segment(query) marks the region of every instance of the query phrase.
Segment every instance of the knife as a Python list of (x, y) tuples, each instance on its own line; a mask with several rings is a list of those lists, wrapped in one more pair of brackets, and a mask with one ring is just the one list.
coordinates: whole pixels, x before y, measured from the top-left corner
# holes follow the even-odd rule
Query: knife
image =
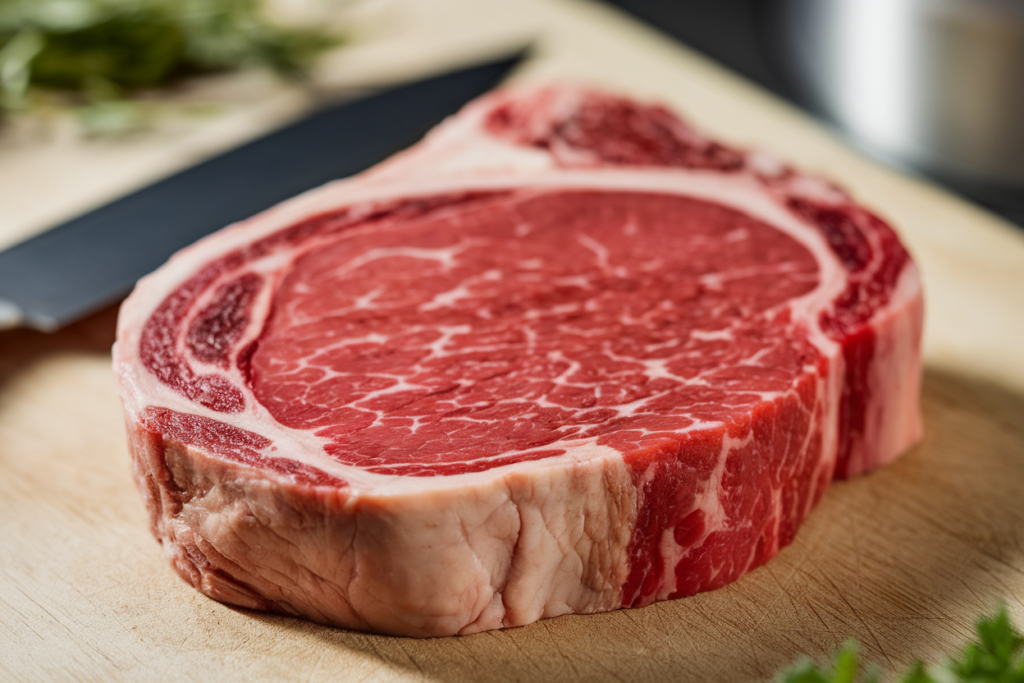
[(522, 53), (404, 85), (358, 101), (328, 107), (286, 127), (178, 173), (0, 252), (0, 329), (22, 326), (50, 332), (125, 296), (139, 278), (160, 266), (176, 251), (225, 226), (248, 217), (304, 191), (366, 169), (413, 142), (468, 101), (492, 88), (523, 57)]

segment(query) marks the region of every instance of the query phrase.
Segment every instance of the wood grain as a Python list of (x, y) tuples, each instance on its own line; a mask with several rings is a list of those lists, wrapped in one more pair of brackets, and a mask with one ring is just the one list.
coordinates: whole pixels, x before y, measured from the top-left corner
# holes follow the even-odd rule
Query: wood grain
[[(520, 78), (581, 78), (664, 98), (718, 135), (775, 150), (840, 180), (898, 224), (923, 268), (928, 306), (923, 442), (890, 468), (832, 487), (793, 544), (772, 561), (730, 587), (696, 597), (601, 615), (563, 617), (508, 631), (423, 641), (361, 634), (219, 605), (199, 595), (173, 575), (146, 527), (146, 516), (131, 481), (120, 408), (109, 367), (115, 308), (51, 336), (23, 331), (0, 333), (0, 680), (425, 681), (764, 680), (800, 654), (822, 657), (849, 637), (858, 638), (866, 655), (892, 670), (917, 657), (933, 660), (968, 639), (973, 619), (1004, 598), (1019, 623), (1024, 623), (1024, 269), (1022, 233), (936, 189), (877, 167), (789, 108), (669, 42), (595, 4), (547, 1), (474, 3), (470, 0), (389, 2), (384, 17), (408, 9), (395, 32), (382, 31), (337, 65), (341, 71), (401, 41), (410, 56), (421, 55), (410, 36), (430, 34), (423, 49), (438, 50), (436, 32), (447, 30), (453, 44), (477, 25), (506, 38), (532, 27), (542, 36), (540, 56)], [(0, 187), (16, 171), (0, 162)], [(447, 60), (469, 42), (438, 53)]]

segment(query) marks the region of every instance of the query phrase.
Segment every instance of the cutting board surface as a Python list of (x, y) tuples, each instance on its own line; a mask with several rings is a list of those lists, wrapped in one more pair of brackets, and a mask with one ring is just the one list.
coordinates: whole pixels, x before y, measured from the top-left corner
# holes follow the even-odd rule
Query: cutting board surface
[[(1024, 232), (917, 181), (887, 171), (859, 156), (809, 119), (671, 42), (601, 6), (566, 0), (392, 0), (359, 19), (367, 37), (332, 59), (324, 79), (346, 84), (373, 67), (383, 77), (445, 65), (536, 35), (539, 54), (517, 78), (582, 80), (666, 101), (707, 131), (738, 144), (760, 146), (837, 180), (897, 225), (923, 270), (928, 310), (923, 401), (926, 435), (902, 460), (880, 471), (832, 487), (793, 543), (765, 566), (720, 591), (634, 610), (547, 620), (522, 628), (447, 639), (417, 640), (368, 635), (220, 605), (203, 597), (175, 577), (148, 531), (144, 510), (132, 484), (119, 403), (109, 365), (116, 309), (109, 309), (53, 336), (19, 330), (0, 334), (0, 680), (422, 681), (765, 680), (800, 654), (821, 658), (852, 636), (883, 669), (899, 668), (916, 657), (933, 661), (966, 642), (974, 619), (1004, 599), (1019, 624), (1024, 621)], [(170, 134), (138, 143), (47, 144), (38, 149), (0, 139), (0, 185), (35, 193), (37, 202), (59, 197), (44, 216), (21, 196), (18, 211), (0, 195), (0, 244), (30, 233), (50, 218), (123, 191), (132, 181), (123, 171), (107, 173), (111, 148), (122, 164), (168, 169), (187, 161), (179, 140)], [(281, 89), (274, 96), (293, 104), (253, 114), (252, 131), (296, 110), (302, 103)], [(75, 167), (97, 169), (86, 192), (75, 182)], [(11, 159), (37, 159), (19, 168)]]

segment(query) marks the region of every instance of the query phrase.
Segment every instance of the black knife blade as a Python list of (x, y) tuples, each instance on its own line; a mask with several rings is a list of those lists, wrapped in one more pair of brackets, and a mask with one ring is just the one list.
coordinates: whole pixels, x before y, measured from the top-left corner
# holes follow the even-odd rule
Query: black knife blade
[(362, 171), (408, 145), (468, 101), (492, 88), (524, 55), (520, 54), (401, 86), (367, 98), (322, 109), (293, 124), (178, 173), (0, 252), (0, 329), (22, 325), (50, 332), (124, 296), (139, 278), (161, 265), (176, 251), (206, 235), (313, 187)]

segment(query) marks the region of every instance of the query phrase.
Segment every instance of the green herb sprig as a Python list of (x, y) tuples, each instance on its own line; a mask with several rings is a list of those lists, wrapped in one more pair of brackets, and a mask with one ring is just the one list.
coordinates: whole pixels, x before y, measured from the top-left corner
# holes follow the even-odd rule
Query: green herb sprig
[[(899, 683), (1024, 683), (1024, 639), (1011, 622), (1005, 606), (1001, 605), (993, 615), (981, 618), (976, 622), (977, 640), (967, 645), (959, 654), (936, 666), (927, 667), (919, 661), (894, 679)], [(877, 667), (865, 665), (861, 660), (855, 640), (849, 641), (837, 652), (830, 665), (820, 666), (806, 658), (783, 670), (776, 679), (778, 683), (879, 683), (881, 677)]]
[(319, 53), (341, 42), (338, 36), (318, 28), (295, 28), (272, 25), (260, 13), (259, 0), (0, 0), (0, 114), (28, 109), (35, 91), (60, 93), (73, 104), (89, 106), (124, 102), (140, 90), (162, 87), (186, 76), (253, 66), (267, 67), (287, 78), (300, 78)]

